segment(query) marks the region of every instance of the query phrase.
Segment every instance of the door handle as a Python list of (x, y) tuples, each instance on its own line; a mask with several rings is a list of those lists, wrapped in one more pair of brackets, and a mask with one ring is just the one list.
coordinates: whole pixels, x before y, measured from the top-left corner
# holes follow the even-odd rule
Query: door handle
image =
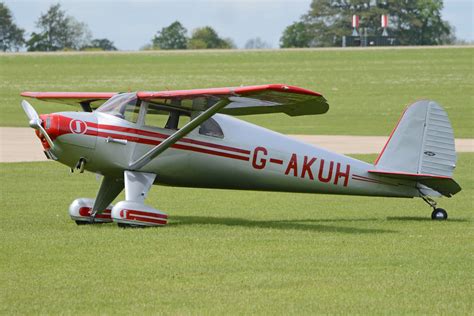
[(123, 139), (115, 139), (111, 137), (107, 137), (106, 142), (109, 143), (115, 143), (123, 145), (126, 145), (127, 144), (127, 140)]

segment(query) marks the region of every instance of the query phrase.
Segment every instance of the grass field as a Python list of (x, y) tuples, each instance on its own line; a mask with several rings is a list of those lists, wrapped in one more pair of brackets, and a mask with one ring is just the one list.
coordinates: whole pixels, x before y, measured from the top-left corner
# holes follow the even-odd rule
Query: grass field
[[(179, 89), (276, 83), (296, 85), (321, 92), (330, 102), (330, 110), (326, 115), (292, 118), (282, 115), (259, 116), (245, 118), (250, 121), (284, 133), (301, 134), (388, 135), (406, 105), (420, 98), (428, 98), (436, 100), (446, 107), (453, 124), (456, 137), (474, 137), (474, 72), (473, 65), (474, 47), (464, 48), (435, 48), (380, 50), (320, 50), (240, 52), (172, 52), (116, 54), (104, 54), (0, 55), (0, 106), (2, 110), (0, 126), (27, 126), (20, 104), (20, 91), (115, 91)], [(35, 102), (37, 109), (44, 113), (71, 109), (67, 106)]]
[[(170, 213), (171, 221), (169, 226), (161, 228), (123, 230), (112, 224), (78, 227), (67, 215), (68, 204), (78, 196), (93, 197), (99, 185), (92, 174), (69, 174), (67, 167), (51, 162), (0, 164), (1, 201), (0, 244), (0, 314), (139, 314), (143, 313), (200, 314), (307, 314), (322, 313), (355, 314), (428, 314), (465, 315), (473, 312), (473, 201), (474, 187), (473, 170), (474, 154), (461, 154), (455, 176), (464, 190), (453, 198), (440, 200), (441, 206), (447, 208), (450, 218), (446, 223), (428, 220), (431, 210), (421, 199), (396, 199), (349, 197), (154, 187), (147, 202)], [(361, 156), (371, 162), (374, 156)]]

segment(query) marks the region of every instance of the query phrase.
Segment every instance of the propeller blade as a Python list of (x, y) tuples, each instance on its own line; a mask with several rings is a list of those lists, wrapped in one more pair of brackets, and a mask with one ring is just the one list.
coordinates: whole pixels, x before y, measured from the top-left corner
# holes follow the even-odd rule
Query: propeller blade
[(29, 126), (40, 131), (52, 149), (54, 149), (54, 144), (52, 140), (42, 125), (42, 121), (39, 116), (38, 114), (31, 104), (25, 100), (23, 100), (21, 104), (22, 107), (24, 111), (29, 119)]
[(39, 116), (38, 114), (30, 103), (25, 100), (24, 99), (21, 103), (21, 105), (28, 118), (31, 120), (40, 120)]
[(39, 128), (40, 132), (42, 133), (49, 145), (50, 145), (51, 149), (54, 149), (55, 146), (52, 140), (46, 131), (41, 125), (40, 123)]

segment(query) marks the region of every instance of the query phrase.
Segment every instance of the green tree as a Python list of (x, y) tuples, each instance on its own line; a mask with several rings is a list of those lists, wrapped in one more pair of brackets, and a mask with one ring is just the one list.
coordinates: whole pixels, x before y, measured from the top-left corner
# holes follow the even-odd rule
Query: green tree
[(303, 22), (296, 22), (286, 28), (283, 33), (280, 39), (280, 47), (284, 48), (305, 47), (310, 47), (312, 42), (312, 38), (308, 31), (307, 25)]
[(177, 21), (175, 21), (167, 27), (162, 28), (155, 36), (152, 41), (153, 47), (166, 50), (167, 49), (186, 49), (188, 40), (187, 35), (187, 28), (183, 27), (181, 23)]
[(389, 10), (389, 14), (393, 16), (393, 25), (391, 29), (392, 34), (398, 38), (401, 44), (412, 45), (433, 45), (450, 44), (455, 41), (454, 28), (446, 21), (442, 19), (441, 14), (443, 7), (443, 0), (426, 0), (402, 1), (388, 0), (387, 5)]
[[(297, 43), (293, 47), (323, 46), (340, 46), (343, 36), (352, 34), (351, 18), (353, 14), (360, 16), (360, 27), (370, 36), (382, 34), (381, 21), (381, 15), (386, 13), (389, 17), (389, 24), (388, 33), (396, 37), (401, 45), (427, 45), (448, 44), (454, 40), (453, 29), (448, 22), (442, 20), (441, 13), (443, 6), (443, 0), (313, 0), (308, 13), (303, 16), (300, 21), (289, 26), (283, 34), (281, 41), (282, 47), (292, 47), (289, 43)], [(294, 38), (304, 33), (310, 39), (298, 42)]]
[(117, 49), (114, 45), (114, 43), (108, 39), (104, 38), (102, 39), (94, 39), (87, 45), (81, 48), (82, 50), (95, 49), (106, 51), (116, 51)]
[(36, 23), (36, 26), (40, 29), (40, 33), (33, 33), (31, 38), (27, 43), (27, 47), (29, 51), (39, 50), (54, 51), (68, 49), (77, 50), (89, 44), (90, 43), (91, 33), (86, 24), (79, 22), (74, 18), (66, 15), (65, 11), (62, 10), (60, 4), (56, 4), (51, 6), (45, 14), (42, 14)]
[(224, 39), (220, 38), (217, 33), (213, 28), (209, 26), (198, 28), (194, 30), (192, 36), (189, 40), (188, 44), (188, 48), (195, 49), (226, 49), (235, 48), (235, 45), (232, 40), (228, 38)]
[(261, 39), (262, 38), (257, 37), (256, 38), (250, 39), (247, 41), (244, 47), (246, 49), (267, 49), (271, 48), (271, 45)]
[(25, 43), (24, 34), (25, 31), (17, 26), (13, 21), (13, 18), (10, 10), (4, 3), (0, 2), (0, 51), (9, 51), (14, 50), (18, 51)]
[(237, 46), (233, 40), (232, 38), (224, 38), (223, 41), (223, 46), (220, 48), (229, 49), (236, 49), (237, 47)]

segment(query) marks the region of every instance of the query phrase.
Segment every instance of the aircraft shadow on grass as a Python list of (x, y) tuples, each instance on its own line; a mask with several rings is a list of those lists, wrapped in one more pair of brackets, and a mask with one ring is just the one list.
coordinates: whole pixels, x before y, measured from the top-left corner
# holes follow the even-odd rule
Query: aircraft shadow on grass
[[(387, 221), (420, 221), (433, 222), (432, 218), (426, 217), (407, 216), (403, 216), (401, 217), (387, 217)], [(465, 219), (448, 219), (448, 222), (466, 222), (469, 220)]]
[(219, 217), (193, 216), (172, 216), (173, 221), (168, 224), (170, 226), (197, 225), (214, 225), (237, 226), (251, 228), (265, 228), (285, 230), (294, 230), (335, 233), (358, 234), (369, 234), (392, 233), (397, 233), (393, 230), (380, 229), (361, 228), (338, 226), (320, 224), (320, 223), (341, 222), (347, 222), (378, 221), (378, 219), (333, 219), (300, 219), (278, 220), (251, 220), (239, 218)]

